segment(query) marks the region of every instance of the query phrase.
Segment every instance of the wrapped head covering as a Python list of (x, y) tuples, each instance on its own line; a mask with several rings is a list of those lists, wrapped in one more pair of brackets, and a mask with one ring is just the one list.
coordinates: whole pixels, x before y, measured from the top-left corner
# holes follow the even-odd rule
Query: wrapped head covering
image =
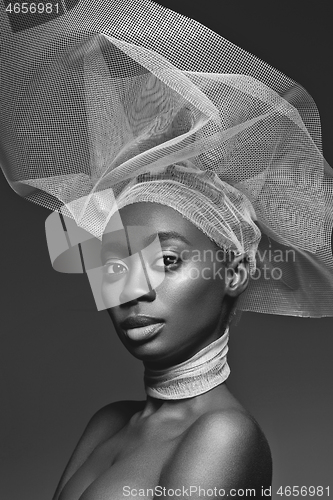
[[(333, 315), (333, 262), (331, 244), (333, 221), (333, 182), (329, 167), (325, 167), (322, 153), (319, 113), (310, 95), (295, 82), (260, 60), (198, 23), (147, 0), (81, 0), (68, 12), (61, 10), (46, 23), (27, 27), (1, 10), (1, 56), (0, 129), (1, 167), (11, 187), (22, 197), (62, 214), (61, 220), (54, 217), (48, 221), (47, 230), (51, 258), (57, 270), (82, 272), (81, 257), (87, 273), (96, 276), (99, 263), (88, 256), (87, 248), (99, 243), (111, 218), (121, 207), (142, 201), (167, 205), (181, 213), (219, 246), (249, 257), (251, 281), (238, 302), (238, 309), (266, 313), (316, 317)], [(61, 233), (66, 217), (66, 238)], [(69, 260), (65, 266), (65, 249)]]

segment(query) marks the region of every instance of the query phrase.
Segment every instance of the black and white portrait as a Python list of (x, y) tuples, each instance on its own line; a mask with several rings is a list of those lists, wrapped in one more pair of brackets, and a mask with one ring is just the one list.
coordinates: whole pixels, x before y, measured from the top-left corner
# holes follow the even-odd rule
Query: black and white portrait
[(63, 0), (59, 2), (2, 2), (0, 9), (0, 145), (2, 228), (2, 300), (0, 384), (0, 498), (11, 500), (93, 500), (199, 498), (244, 498), (329, 497), (332, 493), (332, 436), (333, 224), (333, 172), (330, 15), (327, 8), (209, 1), (205, 3), (139, 0)]

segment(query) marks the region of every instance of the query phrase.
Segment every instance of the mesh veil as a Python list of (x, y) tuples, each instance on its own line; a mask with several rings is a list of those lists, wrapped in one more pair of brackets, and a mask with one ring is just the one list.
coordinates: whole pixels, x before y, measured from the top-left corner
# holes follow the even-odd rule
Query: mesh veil
[[(65, 209), (66, 214), (97, 239), (101, 237), (117, 199), (137, 185), (156, 186), (156, 176), (173, 168), (184, 176), (179, 182), (184, 186), (189, 175), (193, 179), (192, 192), (198, 192), (196, 176), (206, 191), (220, 183), (221, 192), (234, 192), (233, 211), (239, 215), (233, 229), (242, 245), (256, 250), (252, 271), (256, 268), (246, 292), (241, 295), (238, 309), (266, 313), (316, 317), (332, 316), (333, 268), (331, 241), (333, 222), (333, 182), (329, 167), (325, 167), (322, 152), (319, 114), (311, 96), (298, 84), (267, 64), (197, 22), (147, 0), (81, 0), (74, 8), (43, 24), (24, 30), (14, 30), (1, 5), (1, 55), (0, 130), (1, 166), (10, 185), (20, 196), (52, 210)], [(218, 224), (208, 234), (222, 232)]]

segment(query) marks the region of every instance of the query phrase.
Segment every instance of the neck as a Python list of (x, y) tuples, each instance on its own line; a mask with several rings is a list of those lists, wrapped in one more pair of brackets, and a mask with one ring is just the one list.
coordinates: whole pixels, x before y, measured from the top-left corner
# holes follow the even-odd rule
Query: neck
[(148, 396), (159, 399), (166, 400), (176, 400), (194, 397), (203, 394), (221, 384), (228, 378), (230, 371), (227, 361), (226, 356), (228, 349), (229, 328), (227, 327), (223, 335), (213, 342), (201, 350), (189, 359), (177, 365), (164, 369), (152, 369), (146, 367), (144, 378), (146, 392)]

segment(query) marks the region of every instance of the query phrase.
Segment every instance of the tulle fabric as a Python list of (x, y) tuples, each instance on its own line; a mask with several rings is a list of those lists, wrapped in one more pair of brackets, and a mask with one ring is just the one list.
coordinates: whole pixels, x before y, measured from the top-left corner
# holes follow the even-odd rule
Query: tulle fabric
[[(250, 284), (239, 300), (238, 309), (265, 313), (315, 317), (333, 316), (333, 262), (331, 244), (333, 221), (333, 184), (330, 167), (326, 167), (322, 152), (319, 114), (311, 96), (298, 84), (254, 56), (241, 49), (199, 23), (149, 1), (100, 0), (93, 2), (81, 0), (74, 8), (50, 21), (28, 29), (12, 27), (1, 5), (1, 53), (0, 132), (1, 166), (9, 184), (20, 196), (71, 218), (92, 237), (100, 240), (116, 202), (129, 184), (142, 182), (142, 175), (154, 176), (173, 167), (206, 173), (211, 181), (239, 194), (240, 205), (235, 200), (230, 208), (238, 216), (231, 229), (243, 247), (255, 249)], [(209, 224), (216, 233), (226, 231), (226, 224)], [(198, 192), (194, 173), (192, 195)], [(246, 230), (252, 226), (252, 241)]]

